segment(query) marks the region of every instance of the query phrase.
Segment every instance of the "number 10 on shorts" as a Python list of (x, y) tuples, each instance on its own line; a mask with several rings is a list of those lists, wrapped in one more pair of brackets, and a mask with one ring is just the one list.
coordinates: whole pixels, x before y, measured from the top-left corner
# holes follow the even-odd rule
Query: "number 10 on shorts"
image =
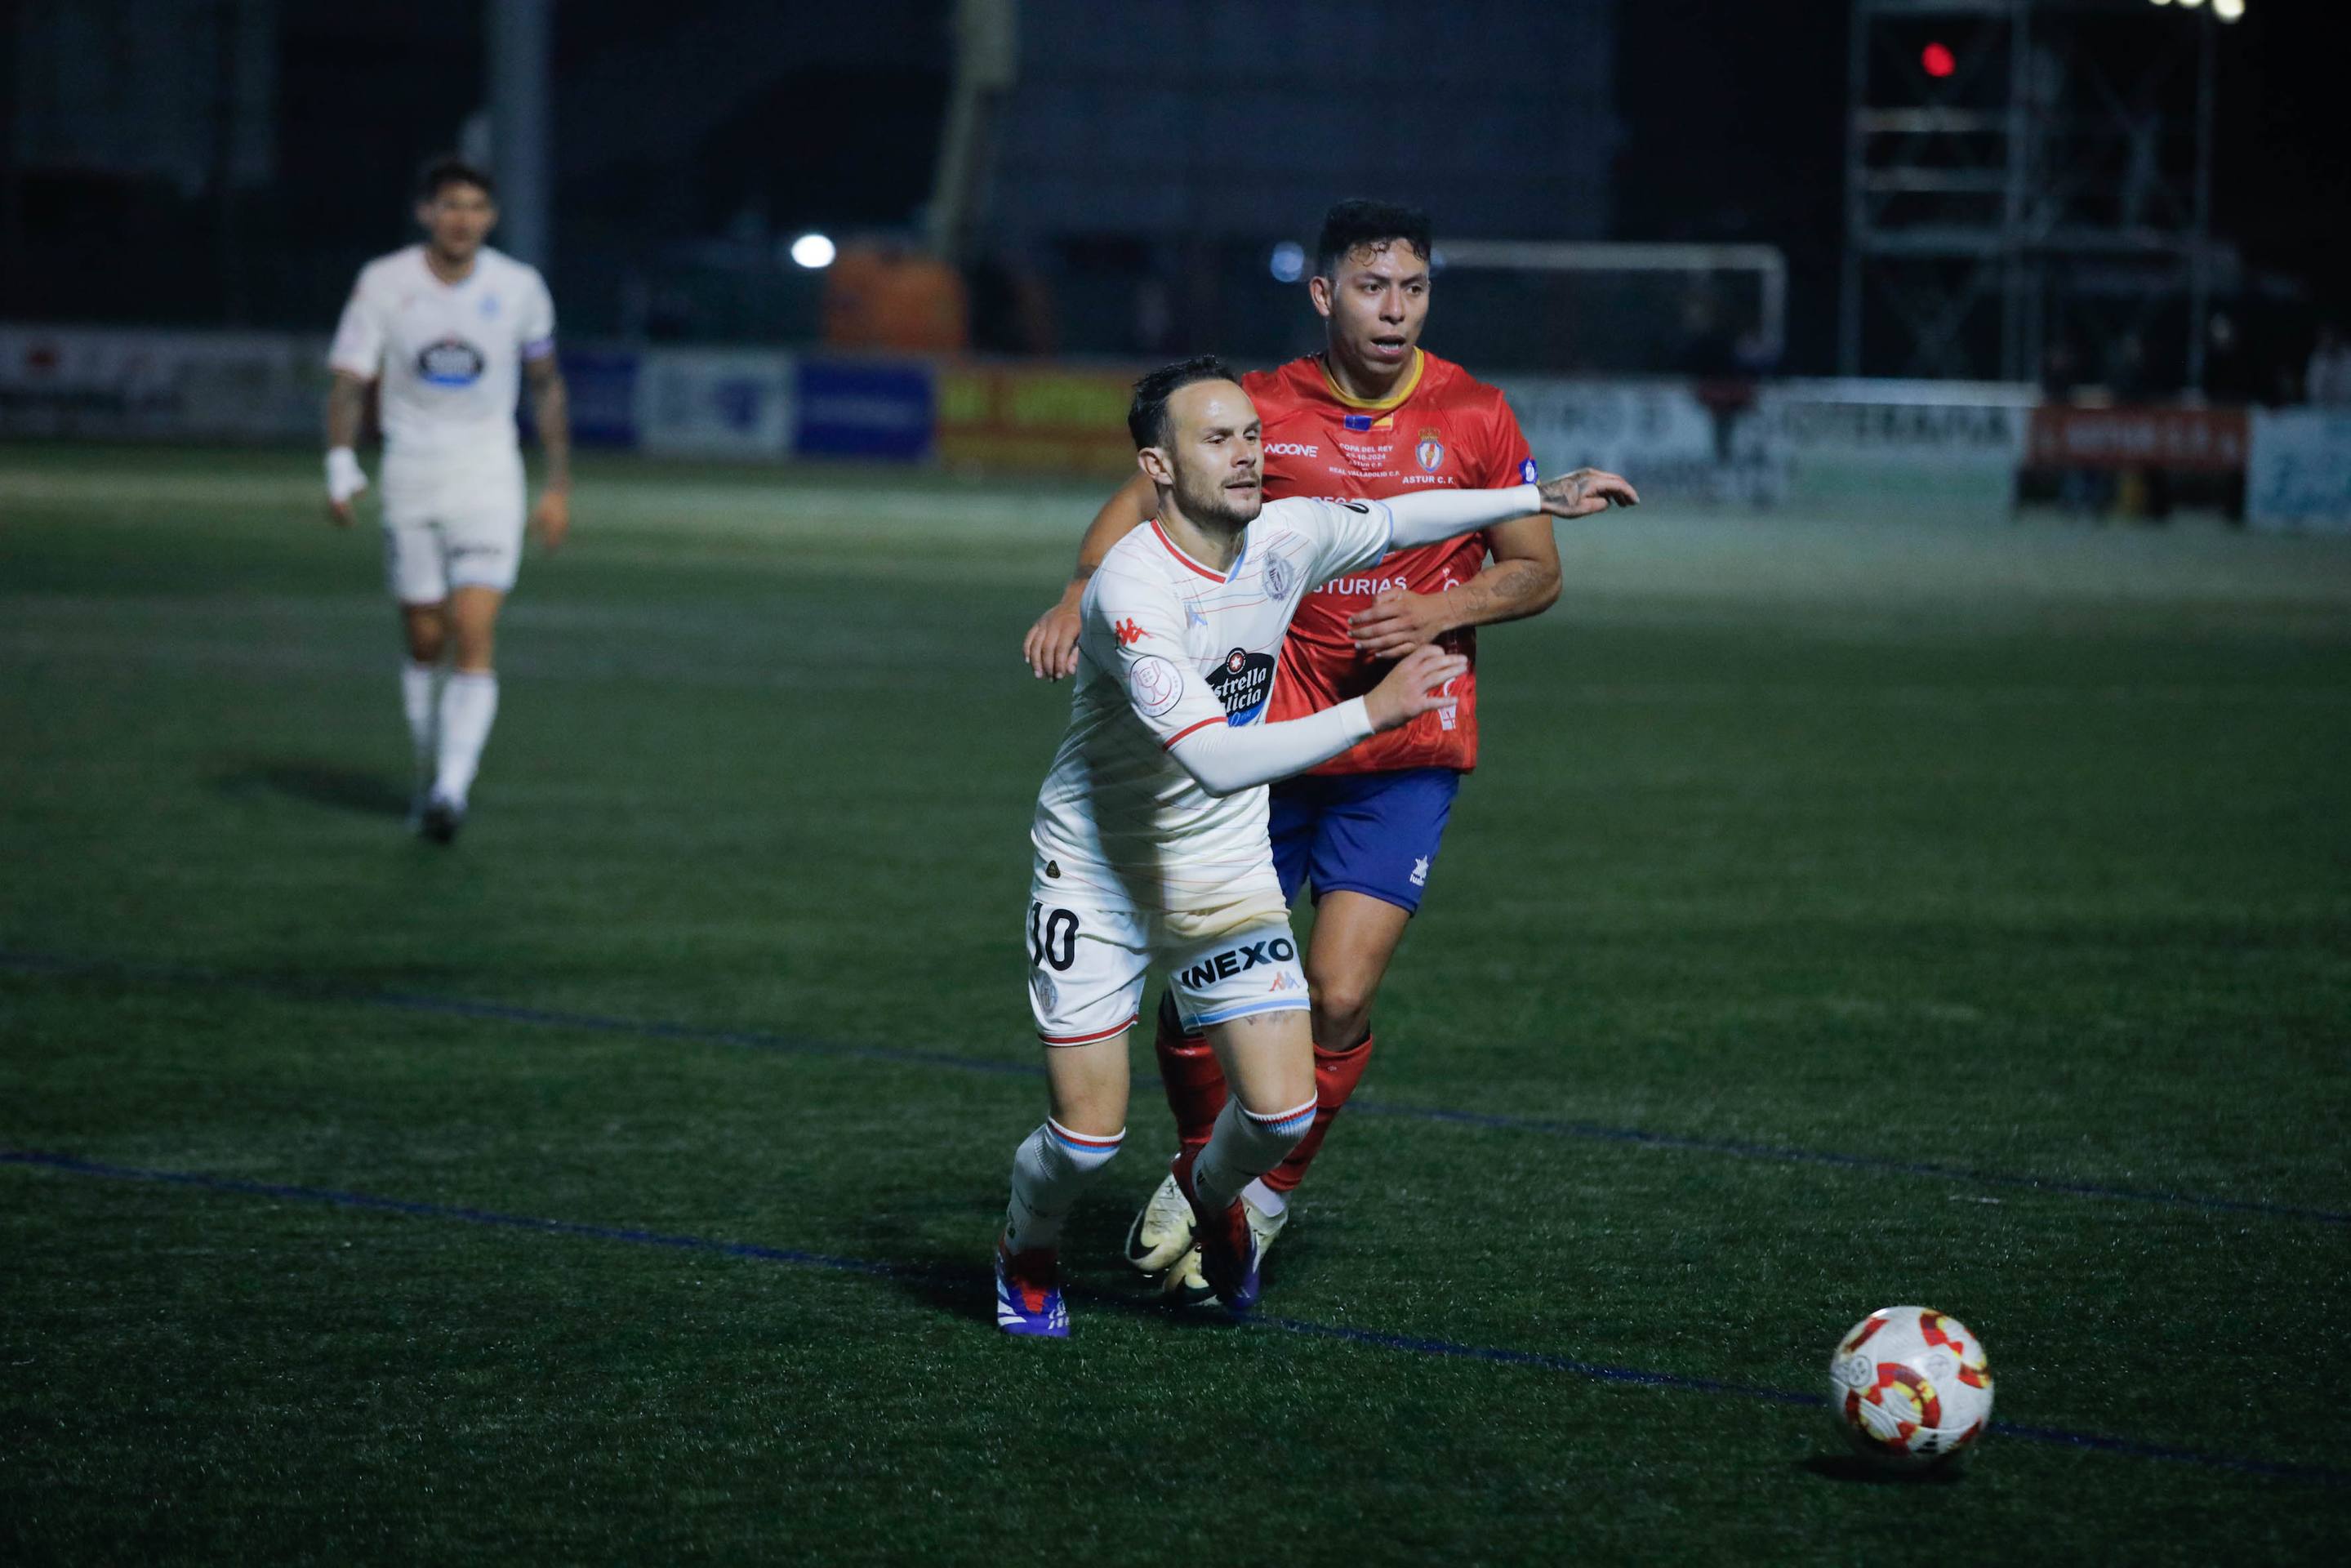
[(1078, 923), (1077, 915), (1070, 910), (1058, 908), (1048, 911), (1040, 902), (1032, 902), (1029, 922), (1029, 933), (1032, 967), (1050, 967), (1057, 971), (1068, 971), (1074, 961)]

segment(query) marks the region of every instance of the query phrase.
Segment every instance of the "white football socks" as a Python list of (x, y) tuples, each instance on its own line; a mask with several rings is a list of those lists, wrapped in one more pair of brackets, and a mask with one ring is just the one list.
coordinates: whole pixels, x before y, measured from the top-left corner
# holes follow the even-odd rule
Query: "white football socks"
[(413, 746), (419, 781), (429, 781), (436, 766), (436, 679), (438, 673), (436, 665), (409, 661), (402, 664), (401, 684), (403, 708)]
[(1264, 1115), (1245, 1110), (1237, 1098), (1228, 1100), (1215, 1124), (1211, 1137), (1193, 1166), (1193, 1183), (1202, 1213), (1213, 1214), (1225, 1209), (1251, 1181), (1275, 1167), (1311, 1127), (1317, 1102), (1311, 1097), (1297, 1107)]
[(498, 703), (498, 684), (495, 672), (455, 672), (449, 674), (440, 691), (438, 768), (433, 792), (462, 807), (478, 769), (480, 758), (494, 724)]
[(1015, 1253), (1055, 1246), (1064, 1219), (1092, 1176), (1118, 1153), (1124, 1131), (1105, 1137), (1073, 1133), (1050, 1117), (1019, 1145), (1012, 1166), (1010, 1199), (1005, 1231), (1005, 1245)]
[(1251, 1181), (1244, 1187), (1242, 1195), (1245, 1200), (1260, 1214), (1269, 1218), (1278, 1218), (1286, 1212), (1287, 1200), (1284, 1195), (1268, 1186), (1261, 1177)]

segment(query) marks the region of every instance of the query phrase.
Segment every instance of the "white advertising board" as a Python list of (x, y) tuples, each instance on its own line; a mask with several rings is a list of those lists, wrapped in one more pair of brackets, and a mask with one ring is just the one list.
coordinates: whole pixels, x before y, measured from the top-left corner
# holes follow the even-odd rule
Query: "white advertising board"
[(317, 436), (320, 428), (327, 380), (324, 339), (277, 333), (210, 332), (0, 325), (0, 434), (23, 437), (43, 436), (269, 441)]
[(1583, 465), (1605, 468), (1630, 477), (1646, 498), (1767, 507), (1779, 499), (1785, 489), (1786, 469), (1782, 456), (1770, 449), (1753, 409), (1710, 409), (1689, 383), (1674, 382), (1611, 382), (1522, 378), (1499, 382), (1520, 423), (1543, 474), (1551, 475)]
[(635, 428), (640, 447), (661, 455), (771, 459), (788, 455), (793, 444), (795, 381), (793, 358), (779, 352), (660, 349), (646, 350), (641, 358), (635, 383)]
[(2270, 531), (2351, 532), (2351, 410), (2300, 408), (2273, 411), (2252, 410), (2245, 514), (2249, 527)]

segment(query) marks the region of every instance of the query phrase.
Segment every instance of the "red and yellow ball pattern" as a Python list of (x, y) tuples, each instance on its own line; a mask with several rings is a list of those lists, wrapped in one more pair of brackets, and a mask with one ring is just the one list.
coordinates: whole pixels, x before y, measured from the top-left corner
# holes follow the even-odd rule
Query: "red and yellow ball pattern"
[(1875, 1460), (1905, 1469), (1922, 1469), (1945, 1461), (1974, 1443), (1990, 1425), (1993, 1395), (1992, 1376), (1980, 1340), (1959, 1321), (1929, 1308), (1900, 1305), (1875, 1312), (1847, 1332), (1831, 1360), (1830, 1411), (1856, 1450)]

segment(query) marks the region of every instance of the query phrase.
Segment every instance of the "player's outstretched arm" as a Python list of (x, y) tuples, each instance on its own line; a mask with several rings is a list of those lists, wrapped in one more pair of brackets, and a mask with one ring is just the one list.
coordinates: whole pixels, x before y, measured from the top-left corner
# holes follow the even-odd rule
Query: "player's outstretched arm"
[(569, 531), (569, 514), (570, 435), (568, 414), (568, 391), (556, 354), (551, 350), (524, 361), (534, 423), (546, 457), (547, 478), (530, 519), (543, 548), (552, 552), (560, 546)]
[(1456, 699), (1441, 693), (1446, 685), (1468, 672), (1468, 660), (1435, 646), (1423, 646), (1406, 656), (1369, 693), (1301, 719), (1234, 727), (1217, 719), (1204, 720), (1178, 734), (1168, 745), (1171, 754), (1206, 791), (1218, 797), (1301, 773), (1331, 758), (1374, 734), (1395, 728), (1425, 713), (1452, 706)]
[(1391, 550), (1435, 543), (1535, 512), (1563, 517), (1581, 517), (1605, 510), (1610, 505), (1636, 506), (1639, 499), (1632, 486), (1620, 476), (1590, 467), (1537, 484), (1494, 490), (1428, 490), (1387, 501), (1393, 522)]
[(1041, 614), (1025, 636), (1021, 653), (1036, 678), (1059, 680), (1073, 674), (1078, 662), (1077, 646), (1080, 632), (1080, 605), (1087, 582), (1113, 546), (1147, 519), (1155, 505), (1155, 490), (1149, 479), (1139, 472), (1106, 501), (1082, 538), (1076, 568), (1060, 600)]
[(331, 373), (326, 409), (326, 473), (329, 517), (338, 527), (350, 527), (354, 521), (353, 501), (369, 485), (355, 451), (363, 420), (368, 381), (348, 371), (337, 370)]

